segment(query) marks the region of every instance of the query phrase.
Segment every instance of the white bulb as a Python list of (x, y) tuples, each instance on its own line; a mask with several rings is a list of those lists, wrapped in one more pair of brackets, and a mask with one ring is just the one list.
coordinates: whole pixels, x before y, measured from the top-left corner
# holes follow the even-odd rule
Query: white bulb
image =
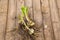
[(30, 29), (29, 32), (29, 34), (33, 34), (34, 33), (34, 29)]

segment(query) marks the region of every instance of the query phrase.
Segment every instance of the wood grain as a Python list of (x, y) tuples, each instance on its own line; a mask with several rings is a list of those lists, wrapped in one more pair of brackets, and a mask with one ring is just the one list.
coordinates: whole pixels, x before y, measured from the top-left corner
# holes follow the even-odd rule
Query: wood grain
[(50, 11), (49, 4), (48, 0), (41, 0), (42, 4), (42, 7), (43, 19), (44, 28), (45, 40), (54, 40), (53, 28), (51, 27), (53, 27), (52, 24), (51, 19), (51, 15)]
[[(33, 21), (33, 12), (32, 8), (33, 10), (32, 5), (32, 0), (25, 0), (24, 3), (27, 8), (28, 6), (28, 14), (31, 20), (32, 19)], [(28, 35), (27, 38), (29, 40), (34, 40), (34, 38), (33, 37)]]
[(22, 6), (24, 6), (24, 0), (17, 0), (17, 11), (16, 18), (17, 16), (16, 23), (16, 27), (20, 28), (19, 29), (18, 32), (15, 37), (15, 40), (23, 40), (25, 38), (24, 33), (21, 29), (21, 26), (19, 26), (18, 21), (18, 19), (19, 21), (18, 16), (22, 14), (21, 9)]
[(55, 0), (49, 0), (50, 3), (51, 15), (53, 26), (55, 38), (55, 40), (60, 40), (60, 35), (59, 37), (60, 33), (60, 25), (58, 13), (57, 6)]
[[(60, 0), (0, 0), (0, 40), (60, 40)], [(19, 26), (18, 21), (18, 16), (22, 14), (21, 9), (22, 6), (27, 6), (29, 8), (29, 12), (27, 13), (29, 13), (29, 17), (35, 22), (35, 26), (33, 27), (35, 30), (34, 35), (28, 35), (25, 31), (21, 29), (21, 26)], [(16, 27), (18, 27), (18, 28), (16, 31)]]
[(56, 0), (57, 9), (58, 9), (59, 18), (60, 20), (60, 0)]
[(8, 0), (0, 0), (0, 40), (4, 40), (5, 38), (5, 32), (6, 22), (7, 16), (7, 12)]
[(15, 0), (9, 0), (9, 4), (8, 13), (7, 25), (6, 32), (6, 39), (4, 40), (14, 40), (15, 38), (14, 37), (15, 35), (14, 30), (12, 33), (11, 31), (15, 29), (16, 26), (14, 25), (16, 25), (15, 20), (16, 22), (15, 18), (16, 14), (16, 4)]
[[(42, 20), (42, 16), (40, 3), (41, 3), (40, 0), (33, 0), (33, 11), (34, 15), (35, 27), (37, 29), (34, 29), (38, 31), (35, 32), (35, 37), (36, 35), (35, 40), (44, 40), (43, 29)], [(41, 25), (42, 25), (42, 26), (41, 27)]]

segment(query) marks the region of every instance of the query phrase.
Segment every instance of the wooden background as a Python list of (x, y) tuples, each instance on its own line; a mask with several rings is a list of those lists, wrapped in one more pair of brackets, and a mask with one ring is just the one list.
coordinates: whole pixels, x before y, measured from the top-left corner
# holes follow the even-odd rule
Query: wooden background
[[(60, 40), (60, 0), (0, 0), (0, 40)], [(35, 31), (35, 36), (31, 35), (33, 36), (30, 36), (25, 33), (24, 33), (21, 29), (19, 34), (17, 31), (12, 31), (10, 30), (14, 30), (17, 25), (18, 27), (17, 19), (18, 21), (17, 17), (20, 13), (21, 15), (21, 6), (23, 6), (24, 5), (28, 7), (29, 7), (29, 15), (31, 19), (35, 21), (36, 24), (34, 28), (37, 28), (35, 29), (36, 33)], [(9, 31), (9, 32), (8, 33), (8, 31)]]

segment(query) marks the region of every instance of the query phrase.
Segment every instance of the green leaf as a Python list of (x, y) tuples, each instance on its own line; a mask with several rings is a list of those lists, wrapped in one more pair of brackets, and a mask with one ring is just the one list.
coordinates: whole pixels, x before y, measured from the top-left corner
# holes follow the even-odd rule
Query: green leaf
[(21, 15), (26, 16), (24, 15), (28, 13), (28, 8), (24, 6), (21, 7), (22, 13), (23, 14)]

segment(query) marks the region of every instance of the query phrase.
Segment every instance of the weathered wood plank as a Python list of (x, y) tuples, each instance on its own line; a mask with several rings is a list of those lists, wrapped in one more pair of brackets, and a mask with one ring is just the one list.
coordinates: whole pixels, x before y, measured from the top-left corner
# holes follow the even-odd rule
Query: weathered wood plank
[[(36, 35), (35, 40), (44, 40), (43, 30), (43, 26), (41, 26), (42, 24), (42, 16), (40, 3), (41, 3), (40, 0), (33, 0), (33, 9), (34, 17), (35, 25), (36, 29), (34, 29), (38, 31), (35, 32), (35, 37)], [(40, 33), (40, 31), (41, 31), (41, 32)]]
[(51, 15), (53, 27), (55, 36), (55, 40), (60, 40), (60, 24), (58, 14), (57, 6), (55, 0), (49, 0), (50, 3)]
[(60, 0), (56, 0), (58, 10), (59, 14), (59, 20), (60, 18)]
[(41, 0), (42, 4), (42, 8), (43, 18), (44, 28), (45, 40), (54, 40), (54, 37), (52, 25), (50, 12), (49, 4), (48, 0)]
[(29, 15), (32, 20), (33, 18), (33, 14), (32, 10), (33, 12), (32, 7), (32, 0), (25, 0), (25, 7), (26, 5), (29, 9)]
[(19, 27), (18, 20), (18, 16), (22, 14), (21, 9), (22, 6), (24, 6), (24, 0), (17, 0), (17, 11), (16, 18), (17, 16), (16, 22), (16, 26), (20, 28), (19, 29), (18, 31), (19, 31), (16, 35), (18, 36), (15, 36), (15, 40), (21, 40), (25, 39), (23, 35), (21, 35), (25, 32), (22, 32), (21, 28)]
[[(34, 20), (33, 19), (33, 15), (32, 8), (32, 0), (25, 0), (24, 3), (27, 8), (28, 6), (29, 11), (28, 9), (29, 13), (28, 11), (30, 19)], [(33, 40), (33, 37), (31, 37), (28, 35), (26, 36), (28, 40)]]
[(5, 33), (6, 21), (7, 12), (8, 0), (0, 0), (0, 40), (4, 40), (5, 38)]
[(14, 30), (12, 33), (11, 31), (15, 29), (16, 25), (15, 27), (16, 22), (15, 24), (16, 19), (15, 21), (16, 11), (16, 0), (9, 0), (9, 4), (8, 13), (7, 25), (6, 32), (6, 39), (4, 40), (14, 40), (14, 35), (15, 37)]

